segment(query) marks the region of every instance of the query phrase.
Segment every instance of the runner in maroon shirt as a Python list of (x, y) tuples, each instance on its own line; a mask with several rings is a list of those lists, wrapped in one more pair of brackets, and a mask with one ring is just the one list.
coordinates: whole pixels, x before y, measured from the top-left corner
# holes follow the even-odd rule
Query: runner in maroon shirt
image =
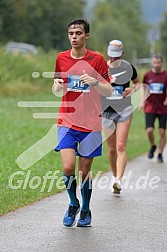
[(150, 89), (150, 95), (147, 99), (143, 105), (144, 110), (145, 112), (146, 130), (151, 147), (147, 157), (150, 158), (150, 159), (154, 157), (154, 153), (157, 147), (155, 143), (154, 134), (154, 127), (155, 119), (158, 118), (159, 124), (159, 143), (158, 158), (158, 162), (162, 163), (163, 161), (163, 156), (162, 156), (164, 148), (166, 141), (166, 133), (167, 107), (167, 72), (163, 68), (163, 60), (162, 56), (158, 55), (154, 55), (152, 58), (151, 66), (152, 64), (152, 70), (151, 70), (144, 75), (143, 83), (149, 85)]

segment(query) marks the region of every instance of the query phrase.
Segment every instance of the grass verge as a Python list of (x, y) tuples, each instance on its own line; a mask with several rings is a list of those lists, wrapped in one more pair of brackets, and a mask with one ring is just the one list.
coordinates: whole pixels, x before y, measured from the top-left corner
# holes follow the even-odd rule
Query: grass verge
[[(39, 161), (27, 170), (23, 170), (18, 167), (15, 161), (18, 156), (44, 136), (56, 121), (57, 120), (37, 120), (32, 118), (32, 114), (35, 112), (55, 112), (55, 108), (21, 108), (17, 107), (17, 102), (22, 100), (37, 101), (55, 101), (55, 96), (51, 93), (40, 93), (37, 95), (23, 95), (15, 97), (11, 97), (1, 96), (0, 119), (1, 131), (0, 135), (1, 143), (0, 183), (0, 215), (1, 215), (38, 200), (61, 191), (56, 186), (56, 179), (52, 187), (50, 184), (50, 180), (48, 180), (45, 186), (43, 185), (44, 181), (44, 177), (49, 171), (51, 175), (57, 169), (59, 178), (61, 175), (61, 162), (59, 153), (52, 151)], [(144, 128), (144, 120), (143, 113), (135, 112), (128, 140), (127, 151), (129, 161), (133, 158), (146, 152), (149, 147)], [(105, 143), (103, 146), (103, 156), (101, 157), (95, 158), (92, 169), (94, 177), (98, 171), (105, 172), (109, 170), (109, 165), (107, 157), (107, 147)], [(16, 174), (12, 181), (12, 185), (15, 186), (15, 190), (10, 188), (9, 183), (11, 177), (16, 171)]]

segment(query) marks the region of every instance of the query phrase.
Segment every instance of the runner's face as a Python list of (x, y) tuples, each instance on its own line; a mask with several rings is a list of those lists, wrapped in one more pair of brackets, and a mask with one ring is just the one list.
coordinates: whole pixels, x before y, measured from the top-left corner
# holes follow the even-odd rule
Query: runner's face
[(159, 59), (156, 58), (153, 58), (152, 61), (151, 66), (152, 64), (152, 68), (153, 68), (155, 72), (160, 72), (162, 69), (163, 61), (162, 63), (161, 59), (157, 58)]
[(83, 25), (72, 25), (68, 30), (68, 36), (72, 47), (75, 48), (80, 48), (84, 46), (85, 46), (85, 40), (87, 40), (89, 36), (89, 33), (85, 34), (84, 28)]
[(121, 58), (119, 57), (110, 57), (109, 56), (110, 60), (111, 63)]

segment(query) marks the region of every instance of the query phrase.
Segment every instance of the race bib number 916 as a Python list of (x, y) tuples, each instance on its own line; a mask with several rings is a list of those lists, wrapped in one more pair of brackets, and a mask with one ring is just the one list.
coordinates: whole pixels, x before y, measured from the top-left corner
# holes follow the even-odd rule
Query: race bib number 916
[(82, 84), (81, 79), (80, 81), (80, 76), (76, 75), (68, 75), (68, 78), (67, 91), (78, 92), (90, 92), (90, 88), (89, 84)]

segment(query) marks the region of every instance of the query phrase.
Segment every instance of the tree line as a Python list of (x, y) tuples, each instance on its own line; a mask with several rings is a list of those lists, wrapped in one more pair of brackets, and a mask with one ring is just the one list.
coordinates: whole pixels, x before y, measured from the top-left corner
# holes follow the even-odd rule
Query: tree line
[[(83, 18), (86, 1), (84, 0), (27, 0), (0, 0), (0, 37), (1, 43), (5, 43), (8, 41), (27, 42), (41, 47), (46, 50), (53, 48), (60, 50), (66, 50), (69, 46), (67, 35), (67, 24), (72, 20), (76, 18)], [(90, 39), (87, 45), (93, 49), (105, 53), (110, 40), (114, 39), (118, 39), (123, 41), (126, 52), (126, 58), (131, 59), (136, 55), (139, 57), (149, 57), (149, 48), (150, 46), (147, 34), (150, 27), (143, 21), (141, 1), (139, 0), (96, 0), (95, 8), (92, 11), (90, 19), (91, 27)], [(163, 54), (167, 55), (167, 12), (160, 27), (160, 44), (159, 48)]]
[(59, 50), (64, 50), (67, 46), (67, 25), (71, 20), (76, 18), (82, 16), (84, 4), (82, 0), (42, 0), (0, 0), (0, 34), (1, 42), (14, 41), (31, 43), (35, 45), (40, 46), (46, 50), (48, 50), (51, 48), (56, 48)]

